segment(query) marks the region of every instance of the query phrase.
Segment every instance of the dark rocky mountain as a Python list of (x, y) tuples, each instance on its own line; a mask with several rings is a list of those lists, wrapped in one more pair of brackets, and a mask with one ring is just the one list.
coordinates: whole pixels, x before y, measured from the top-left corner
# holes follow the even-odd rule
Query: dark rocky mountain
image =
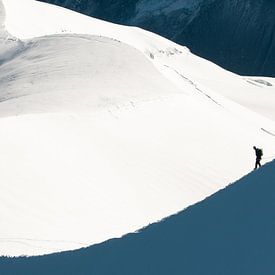
[(43, 2), (47, 2), (55, 4), (101, 19), (121, 24), (138, 26), (154, 32), (166, 37), (180, 44), (185, 45), (190, 48), (192, 52), (212, 61), (231, 71), (244, 75), (252, 75), (275, 76), (275, 0), (43, 0)]

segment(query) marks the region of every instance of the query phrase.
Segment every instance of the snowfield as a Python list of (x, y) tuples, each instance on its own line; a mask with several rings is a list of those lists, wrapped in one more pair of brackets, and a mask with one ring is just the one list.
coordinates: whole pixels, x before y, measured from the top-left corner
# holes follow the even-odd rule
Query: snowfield
[(250, 173), (233, 184), (218, 192), (201, 202), (188, 208), (157, 223), (152, 224), (135, 234), (131, 233), (120, 238), (108, 240), (100, 244), (78, 250), (47, 255), (40, 257), (20, 257), (16, 258), (0, 257), (0, 271), (6, 275), (28, 275), (32, 274), (49, 275), (62, 275), (75, 274), (88, 275), (92, 274), (103, 275), (124, 275), (128, 274), (139, 275), (194, 274), (202, 275), (207, 274), (220, 275), (245, 274), (254, 275), (275, 273), (274, 259), (275, 243), (274, 233), (275, 227), (273, 216), (275, 208), (274, 196), (275, 192), (275, 176), (274, 172), (275, 166), (275, 160), (255, 172)]
[(1, 22), (0, 41), (0, 168), (0, 220), (0, 254), (13, 256), (24, 255), (38, 255), (83, 247), (132, 232), (181, 210), (203, 199), (238, 179), (252, 169), (254, 164), (253, 145), (263, 148), (265, 156), (263, 163), (269, 161), (275, 154), (275, 79), (243, 77), (230, 73), (207, 61), (193, 55), (188, 49), (154, 34), (135, 28), (116, 25), (91, 18), (61, 8), (31, 0), (2, 0), (0, 18)]

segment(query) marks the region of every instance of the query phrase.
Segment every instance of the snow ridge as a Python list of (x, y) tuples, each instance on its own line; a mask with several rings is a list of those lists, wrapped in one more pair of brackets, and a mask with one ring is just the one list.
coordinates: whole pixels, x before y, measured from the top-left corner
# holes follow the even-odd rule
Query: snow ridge
[(274, 235), (275, 225), (271, 218), (275, 210), (274, 197), (275, 189), (274, 180), (275, 160), (263, 167), (258, 171), (249, 174), (232, 185), (208, 198), (204, 201), (189, 208), (158, 223), (153, 224), (137, 233), (127, 235), (120, 239), (113, 239), (98, 245), (72, 252), (59, 253), (50, 256), (12, 259), (0, 258), (0, 265), (5, 275), (16, 274), (20, 275), (31, 274), (51, 275), (74, 274), (89, 274), (108, 275), (112, 269), (112, 274), (150, 274), (154, 275), (175, 274), (210, 274), (217, 275), (246, 274), (257, 275), (262, 273), (267, 274), (274, 274), (275, 270), (274, 263), (274, 252), (275, 242)]
[[(0, 68), (0, 157), (0, 182), (1, 256), (37, 255), (75, 249), (127, 234), (179, 211), (207, 197), (250, 171), (254, 164), (252, 145), (263, 147), (265, 152), (275, 155), (275, 138), (270, 133), (275, 133), (274, 79), (256, 78), (260, 87), (248, 83), (246, 78), (227, 72), (214, 64), (195, 56), (187, 49), (157, 35), (135, 28), (111, 24), (33, 0), (2, 0), (6, 13), (3, 31), (11, 38), (1, 45), (2, 61)], [(274, 86), (262, 84), (268, 82)]]

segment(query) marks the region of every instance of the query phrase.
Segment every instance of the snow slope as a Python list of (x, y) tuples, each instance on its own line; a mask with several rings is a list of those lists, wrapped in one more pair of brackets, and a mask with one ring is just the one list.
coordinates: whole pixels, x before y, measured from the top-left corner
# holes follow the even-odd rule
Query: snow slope
[(97, 18), (119, 24), (137, 26), (155, 33), (157, 33), (182, 45), (188, 46), (193, 53), (203, 57), (229, 70), (242, 75), (275, 76), (275, 55), (274, 32), (275, 2), (267, 0), (149, 0), (40, 0), (39, 1), (55, 4)]
[[(268, 157), (275, 155), (275, 123), (262, 114), (274, 118), (274, 107), (273, 86), (266, 85), (266, 79), (248, 80), (227, 72), (209, 62), (194, 56), (187, 49), (158, 36), (140, 29), (120, 26), (93, 19), (67, 10), (31, 0), (3, 0), (5, 14), (1, 6), (2, 30), (0, 78), (0, 144), (0, 165), (2, 169), (0, 180), (1, 255), (36, 255), (83, 247), (134, 231), (199, 201), (242, 176), (254, 166), (253, 145), (263, 147)], [(238, 95), (233, 92), (232, 87), (239, 90)], [(260, 102), (263, 93), (267, 96)]]
[[(25, 39), (47, 35), (66, 33), (78, 33), (104, 36), (118, 40), (131, 45), (150, 57), (159, 70), (166, 70), (165, 75), (170, 74), (168, 75), (178, 80), (180, 86), (184, 85), (183, 82), (192, 82), (196, 85), (202, 88), (208, 88), (231, 99), (240, 104), (275, 120), (275, 89), (274, 82), (270, 82), (268, 78), (258, 78), (264, 83), (269, 83), (269, 85), (259, 84), (252, 77), (246, 78), (230, 73), (211, 63), (190, 53), (188, 49), (172, 42), (152, 33), (136, 28), (118, 25), (91, 18), (56, 6), (50, 5), (32, 0), (23, 0), (19, 2), (15, 0), (3, 0), (7, 14), (5, 25), (11, 34), (21, 39)], [(43, 13), (43, 17), (39, 16)]]
[(208, 274), (218, 275), (245, 274), (255, 275), (262, 274), (274, 274), (275, 270), (274, 262), (275, 248), (274, 232), (275, 228), (274, 218), (275, 204), (274, 196), (275, 192), (274, 177), (275, 162), (274, 161), (256, 172), (251, 173), (232, 185), (184, 211), (142, 230), (137, 234), (129, 234), (120, 239), (113, 239), (98, 245), (76, 251), (60, 253), (41, 257), (20, 258), (14, 259), (0, 258), (0, 269), (4, 275), (14, 274), (21, 275), (39, 274), (43, 275), (94, 274), (103, 275), (111, 274), (118, 275), (135, 274), (139, 275), (193, 274), (201, 275)]

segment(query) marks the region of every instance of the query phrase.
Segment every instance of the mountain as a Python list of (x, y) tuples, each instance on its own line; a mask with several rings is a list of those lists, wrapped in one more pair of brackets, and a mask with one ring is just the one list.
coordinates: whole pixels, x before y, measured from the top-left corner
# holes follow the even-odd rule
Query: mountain
[(1, 255), (17, 256), (24, 255), (38, 255), (85, 247), (133, 232), (184, 209), (202, 200), (248, 173), (254, 166), (254, 145), (264, 149), (263, 165), (275, 155), (275, 98), (273, 78), (253, 77), (243, 77), (229, 72), (208, 61), (194, 55), (188, 49), (158, 35), (135, 27), (122, 26), (85, 16), (69, 10), (33, 0), (1, 0), (1, 13), (0, 120), (1, 166), (0, 183)]
[(201, 275), (208, 274), (216, 275), (247, 274), (255, 275), (262, 274), (274, 274), (275, 270), (274, 264), (275, 244), (274, 232), (275, 226), (273, 215), (275, 209), (274, 196), (275, 191), (274, 178), (275, 163), (273, 161), (257, 172), (251, 173), (232, 185), (201, 202), (181, 212), (158, 223), (149, 226), (134, 234), (129, 234), (120, 239), (113, 239), (97, 245), (71, 252), (59, 253), (41, 257), (23, 257), (14, 259), (6, 258), (0, 258), (0, 268), (3, 274), (8, 275), (12, 274), (23, 275), (39, 274), (44, 275), (91, 274), (106, 275), (111, 273), (115, 275), (134, 274), (140, 275), (191, 274)]
[(134, 25), (152, 31), (190, 48), (192, 52), (209, 60), (233, 72), (243, 75), (275, 76), (275, 43), (274, 32), (275, 2), (267, 0), (196, 0), (188, 1), (180, 0), (176, 1), (168, 0), (164, 1), (152, 0), (148, 1), (140, 0), (131, 1), (123, 0), (116, 1), (106, 0), (101, 1), (97, 0), (71, 0), (67, 1), (61, 0), (44, 0), (44, 2), (53, 3), (101, 19), (121, 24)]

